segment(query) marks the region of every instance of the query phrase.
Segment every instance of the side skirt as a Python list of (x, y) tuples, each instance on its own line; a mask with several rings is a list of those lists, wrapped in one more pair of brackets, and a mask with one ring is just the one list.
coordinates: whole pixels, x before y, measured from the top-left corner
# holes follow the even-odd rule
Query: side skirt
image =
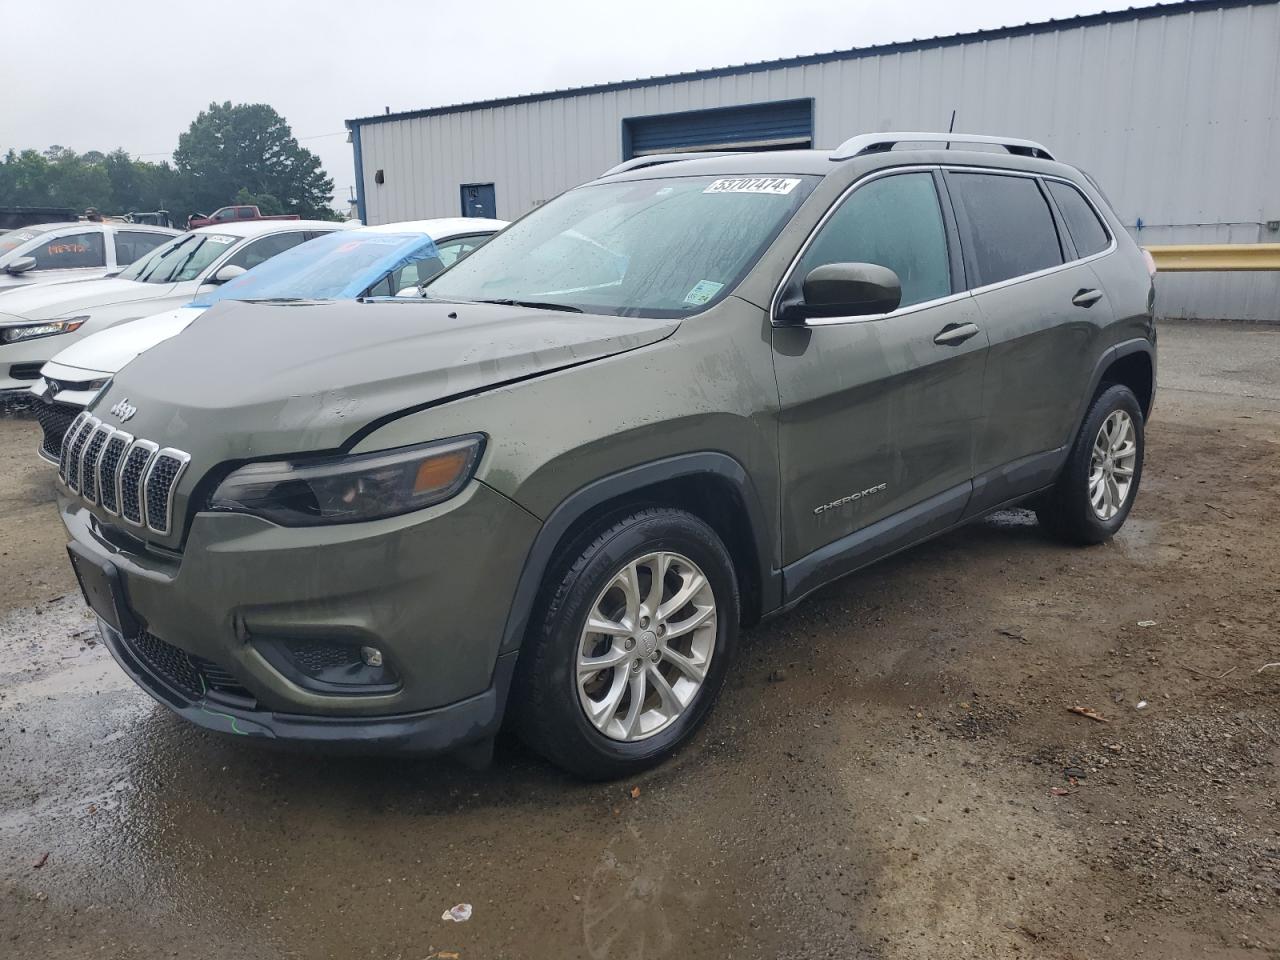
[(968, 480), (963, 483), (824, 546), (783, 568), (784, 608), (789, 608), (819, 587), (949, 529), (958, 523), (971, 496), (973, 484)]
[(784, 592), (783, 603), (768, 616), (789, 611), (808, 595), (826, 584), (925, 541), (944, 534), (999, 510), (1013, 507), (1051, 488), (1069, 453), (1069, 447), (1064, 447), (1027, 457), (987, 472), (970, 483), (964, 483), (825, 546), (783, 568), (782, 573)]

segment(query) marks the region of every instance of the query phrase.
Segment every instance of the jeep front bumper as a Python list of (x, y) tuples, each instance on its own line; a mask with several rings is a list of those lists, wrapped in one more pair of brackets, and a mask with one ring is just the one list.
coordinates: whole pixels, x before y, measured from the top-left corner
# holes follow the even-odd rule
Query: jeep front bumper
[[(400, 751), (433, 752), (488, 737), (500, 721), (514, 658), (498, 656), (513, 593), (539, 521), (482, 483), (474, 482), (453, 500), (414, 513), (365, 523), (288, 529), (245, 514), (200, 513), (194, 518), (181, 555), (149, 550), (101, 523), (78, 498), (58, 497), (82, 585), (101, 621), (104, 640), (125, 672), (157, 700), (201, 726), (246, 735)], [(360, 662), (363, 647), (378, 651), (379, 669), (369, 670)]]

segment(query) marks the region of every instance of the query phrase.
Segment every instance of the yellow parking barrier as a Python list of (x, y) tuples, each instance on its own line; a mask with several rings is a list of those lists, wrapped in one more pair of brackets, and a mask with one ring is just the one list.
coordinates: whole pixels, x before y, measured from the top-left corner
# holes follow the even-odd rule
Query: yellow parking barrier
[(1263, 271), (1280, 270), (1280, 243), (1266, 244), (1189, 244), (1149, 246), (1145, 247), (1154, 259), (1158, 272), (1209, 271)]

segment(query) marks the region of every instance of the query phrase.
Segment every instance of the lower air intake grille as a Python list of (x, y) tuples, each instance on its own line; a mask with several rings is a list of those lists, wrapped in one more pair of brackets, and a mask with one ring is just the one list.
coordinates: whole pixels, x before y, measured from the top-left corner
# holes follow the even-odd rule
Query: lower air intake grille
[(201, 676), (188, 654), (148, 632), (144, 631), (127, 643), (150, 670), (171, 686), (192, 699), (199, 699), (203, 694), (204, 688)]
[(146, 631), (142, 631), (138, 636), (124, 642), (152, 673), (190, 699), (199, 700), (211, 695), (222, 694), (252, 700), (252, 695), (233, 675), (213, 662), (189, 654)]

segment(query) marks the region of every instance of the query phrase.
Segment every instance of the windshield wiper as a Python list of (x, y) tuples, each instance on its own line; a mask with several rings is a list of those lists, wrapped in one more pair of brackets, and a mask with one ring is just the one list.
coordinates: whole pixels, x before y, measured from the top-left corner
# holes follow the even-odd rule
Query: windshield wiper
[(584, 313), (581, 308), (565, 304), (549, 302), (521, 300), (505, 298), (503, 299), (483, 299), (470, 302), (512, 306), (519, 306), (528, 308), (561, 311), (575, 313)]

